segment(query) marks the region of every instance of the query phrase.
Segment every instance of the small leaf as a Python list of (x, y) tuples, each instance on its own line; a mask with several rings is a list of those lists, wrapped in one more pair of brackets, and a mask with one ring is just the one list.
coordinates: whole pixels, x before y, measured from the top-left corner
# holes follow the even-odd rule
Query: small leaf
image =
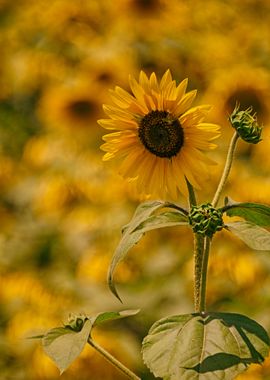
[(155, 228), (159, 228), (163, 223), (163, 227), (168, 226), (168, 222), (170, 225), (185, 224), (183, 221), (184, 214), (179, 211), (178, 219), (176, 222), (176, 215), (173, 213), (164, 213), (169, 215), (162, 217), (162, 213), (156, 216), (157, 220), (155, 223), (155, 217), (151, 218), (152, 214), (163, 207), (168, 207), (168, 203), (161, 201), (149, 201), (141, 204), (137, 209), (130, 223), (125, 226), (122, 231), (123, 232), (122, 237), (119, 244), (116, 249), (111, 262), (108, 274), (108, 283), (111, 290), (114, 295), (121, 301), (116, 289), (113, 278), (115, 270), (120, 261), (122, 261), (128, 252), (141, 238), (145, 232)]
[(236, 202), (229, 198), (225, 198), (225, 205), (224, 210), (228, 216), (239, 216), (243, 218), (248, 221), (260, 226), (270, 226), (270, 206), (254, 203), (247, 203), (249, 202), (242, 203)]
[(69, 328), (65, 327), (54, 328), (48, 331), (48, 333), (43, 337), (42, 342), (43, 347), (46, 353), (54, 362), (59, 369), (62, 374), (68, 367), (79, 355), (82, 351), (88, 339), (92, 326), (91, 321), (87, 319), (81, 331), (76, 333)]
[[(89, 338), (93, 327), (107, 321), (128, 317), (137, 314), (140, 310), (126, 310), (118, 312), (102, 312), (90, 317), (79, 315), (72, 315), (71, 324), (68, 324), (63, 327), (54, 328), (48, 331), (46, 334), (32, 337), (30, 338), (42, 338), (42, 344), (45, 352), (53, 361), (59, 369), (62, 374), (68, 367), (79, 355), (83, 349)], [(76, 330), (78, 324), (76, 323), (78, 320), (84, 322), (80, 331)]]
[(127, 317), (135, 315), (141, 310), (137, 309), (135, 310), (126, 310), (118, 312), (103, 312), (98, 314), (94, 317), (91, 318), (93, 325), (94, 326), (99, 325), (105, 322), (118, 319)]
[(230, 380), (245, 370), (252, 363), (262, 363), (269, 351), (269, 338), (262, 326), (247, 317), (238, 314), (224, 313), (198, 313), (169, 317), (160, 320), (153, 325), (143, 342), (143, 360), (156, 377), (160, 377), (166, 380)]
[(44, 336), (44, 334), (40, 335), (32, 336), (27, 337), (27, 339), (42, 339)]
[(264, 250), (262, 251), (270, 250), (270, 232), (252, 223), (248, 222), (242, 222), (238, 221), (240, 222), (227, 223), (226, 228), (236, 236), (242, 240), (251, 248), (255, 250)]

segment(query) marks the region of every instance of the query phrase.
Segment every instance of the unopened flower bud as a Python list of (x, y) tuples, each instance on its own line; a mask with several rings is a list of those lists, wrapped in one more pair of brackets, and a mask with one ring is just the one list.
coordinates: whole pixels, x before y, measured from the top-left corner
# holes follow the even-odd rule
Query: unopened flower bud
[(70, 315), (68, 321), (68, 323), (64, 326), (67, 327), (74, 331), (81, 331), (82, 328), (84, 324), (86, 318), (83, 316)]
[(261, 137), (262, 127), (259, 126), (257, 120), (256, 113), (252, 113), (252, 106), (243, 111), (239, 111), (239, 105), (238, 103), (229, 118), (231, 124), (241, 138), (245, 141), (249, 143), (256, 144), (261, 141)]
[(222, 215), (222, 211), (215, 208), (209, 203), (198, 206), (193, 206), (189, 215), (189, 223), (193, 229), (194, 233), (202, 234), (203, 236), (207, 236), (211, 238), (215, 232), (220, 231), (224, 226)]

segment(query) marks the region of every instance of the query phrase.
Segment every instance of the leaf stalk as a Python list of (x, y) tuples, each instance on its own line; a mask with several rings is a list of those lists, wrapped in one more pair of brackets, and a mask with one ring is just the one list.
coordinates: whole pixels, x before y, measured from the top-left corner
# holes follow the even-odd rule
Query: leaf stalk
[(141, 378), (140, 378), (124, 365), (124, 364), (119, 361), (107, 351), (95, 342), (92, 339), (90, 335), (87, 342), (97, 351), (108, 361), (129, 378), (135, 380), (141, 380)]

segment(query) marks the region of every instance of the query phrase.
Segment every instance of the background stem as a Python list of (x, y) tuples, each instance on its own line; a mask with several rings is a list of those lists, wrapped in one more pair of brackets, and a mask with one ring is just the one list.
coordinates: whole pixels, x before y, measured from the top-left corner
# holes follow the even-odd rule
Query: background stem
[(136, 380), (142, 380), (124, 365), (120, 362), (113, 356), (103, 348), (100, 346), (89, 337), (88, 339), (88, 343), (96, 350), (102, 355), (112, 364), (122, 372), (128, 377), (131, 379)]
[(220, 196), (225, 184), (231, 169), (233, 158), (234, 153), (237, 141), (239, 137), (238, 133), (236, 132), (235, 132), (231, 140), (227, 155), (226, 161), (222, 175), (217, 189), (213, 199), (212, 202), (213, 207), (217, 207), (216, 206), (219, 200)]

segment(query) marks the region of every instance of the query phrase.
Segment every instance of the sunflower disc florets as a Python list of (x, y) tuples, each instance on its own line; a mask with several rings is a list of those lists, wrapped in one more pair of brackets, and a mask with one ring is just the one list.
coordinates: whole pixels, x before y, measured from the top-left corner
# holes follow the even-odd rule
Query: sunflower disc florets
[(239, 105), (236, 105), (235, 109), (230, 116), (229, 119), (233, 127), (241, 138), (248, 143), (257, 144), (261, 139), (262, 128), (258, 125), (257, 120), (256, 113), (252, 113), (252, 106), (243, 111), (239, 111)]
[(215, 232), (220, 231), (224, 226), (222, 215), (222, 211), (216, 209), (209, 203), (198, 206), (193, 206), (189, 215), (189, 222), (194, 232), (211, 238)]

